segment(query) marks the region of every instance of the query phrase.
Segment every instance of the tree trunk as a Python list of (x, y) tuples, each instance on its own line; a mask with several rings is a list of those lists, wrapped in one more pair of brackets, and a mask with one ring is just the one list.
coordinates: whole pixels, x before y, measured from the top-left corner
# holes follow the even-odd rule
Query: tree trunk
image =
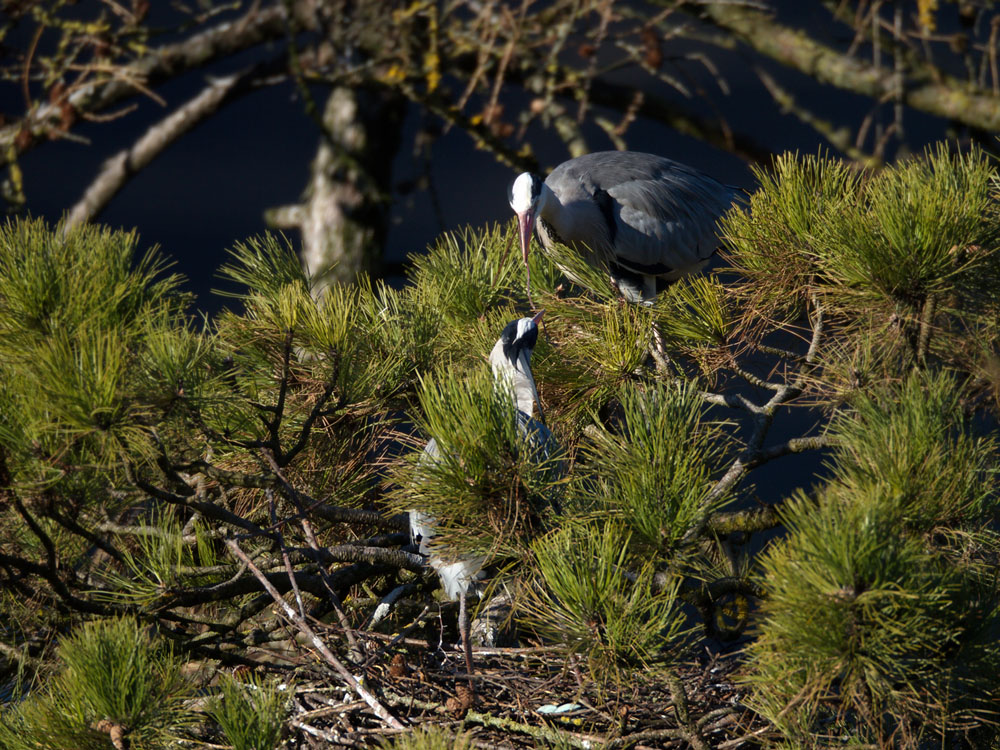
[(399, 145), (405, 102), (400, 97), (373, 90), (337, 86), (329, 94), (322, 117), (325, 132), (311, 166), (311, 177), (301, 204), (268, 212), (268, 223), (279, 228), (296, 228), (302, 233), (302, 264), (315, 285), (314, 293), (318, 296), (331, 283), (354, 281), (360, 272), (378, 273), (387, 232), (390, 206), (392, 162)]

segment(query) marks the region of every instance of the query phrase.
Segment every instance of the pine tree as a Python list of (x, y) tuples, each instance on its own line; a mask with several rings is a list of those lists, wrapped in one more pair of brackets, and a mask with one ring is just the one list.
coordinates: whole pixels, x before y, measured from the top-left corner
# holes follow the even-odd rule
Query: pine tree
[[(434, 720), (457, 679), (435, 644), (452, 640), (453, 604), (433, 602), (438, 583), (410, 542), (403, 510), (419, 507), (436, 516), (446, 545), (486, 559), (486, 608), (503, 591), (516, 637), (538, 651), (518, 668), (550, 676), (569, 692), (551, 711), (586, 712), (588, 704), (628, 706), (613, 726), (610, 711), (588, 717), (590, 736), (630, 743), (682, 740), (706, 748), (723, 733), (760, 745), (917, 747), (961, 741), (983, 748), (996, 742), (1000, 620), (996, 489), (1000, 319), (997, 172), (981, 152), (954, 155), (941, 148), (879, 172), (853, 171), (831, 158), (786, 156), (758, 175), (760, 188), (721, 222), (726, 260), (715, 273), (675, 283), (650, 307), (623, 303), (599, 269), (580, 268), (581, 287), (567, 285), (552, 258), (531, 256), (532, 299), (526, 298), (520, 260), (508, 254), (510, 226), (456, 232), (412, 260), (409, 283), (400, 290), (370, 279), (317, 292), (283, 239), (269, 235), (236, 244), (220, 275), (238, 290), (228, 309), (211, 319), (199, 316), (156, 249), (140, 255), (135, 234), (9, 220), (0, 231), (0, 649), (19, 702), (0, 713), (0, 747), (38, 747), (46, 732), (67, 747), (165, 747), (179, 738), (261, 748), (301, 734), (332, 745), (362, 741), (316, 712), (340, 704), (362, 731)], [(526, 447), (510, 405), (497, 398), (485, 359), (503, 327), (533, 306), (546, 312), (532, 364), (546, 418), (564, 453), (548, 458)], [(745, 646), (732, 687), (749, 708), (704, 705), (689, 674), (692, 655), (737, 639)], [(477, 710), (457, 694), (449, 705), (469, 721), (550, 744), (580, 744), (571, 724)], [(669, 726), (651, 730), (637, 712), (670, 704)], [(435, 467), (418, 464), (429, 437), (443, 448)], [(453, 739), (439, 733), (410, 739), (440, 747)], [(783, 483), (757, 470), (781, 466)], [(237, 683), (219, 672), (253, 670)]]

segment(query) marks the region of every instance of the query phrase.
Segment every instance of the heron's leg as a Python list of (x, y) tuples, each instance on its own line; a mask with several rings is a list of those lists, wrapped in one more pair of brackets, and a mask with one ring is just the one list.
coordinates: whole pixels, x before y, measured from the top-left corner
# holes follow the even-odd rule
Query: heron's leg
[(651, 327), (653, 339), (653, 344), (650, 350), (652, 357), (655, 362), (657, 370), (668, 376), (674, 376), (680, 369), (672, 360), (666, 350), (665, 344), (657, 323), (653, 322)]
[(469, 634), (469, 616), (467, 606), (467, 599), (464, 593), (459, 597), (459, 631), (466, 663), (468, 684), (470, 692), (474, 694), (473, 675), (474, 671), (471, 644)]
[(664, 341), (657, 322), (653, 322), (651, 327), (654, 345), (658, 353), (666, 358), (666, 349)]
[(657, 297), (657, 277), (648, 275), (642, 275), (642, 290), (641, 294), (643, 303), (650, 305), (654, 303)]

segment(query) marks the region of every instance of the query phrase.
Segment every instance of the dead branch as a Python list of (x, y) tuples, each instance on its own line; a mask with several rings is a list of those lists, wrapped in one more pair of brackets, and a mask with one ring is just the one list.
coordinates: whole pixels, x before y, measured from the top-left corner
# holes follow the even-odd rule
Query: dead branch
[(340, 676), (348, 687), (355, 691), (371, 708), (376, 715), (391, 728), (400, 730), (404, 729), (404, 725), (389, 712), (346, 668), (317, 635), (308, 624), (284, 599), (244, 552), (240, 548), (234, 540), (227, 540), (226, 545), (238, 559), (245, 564), (268, 592), (274, 601), (282, 610), (288, 619), (292, 621)]

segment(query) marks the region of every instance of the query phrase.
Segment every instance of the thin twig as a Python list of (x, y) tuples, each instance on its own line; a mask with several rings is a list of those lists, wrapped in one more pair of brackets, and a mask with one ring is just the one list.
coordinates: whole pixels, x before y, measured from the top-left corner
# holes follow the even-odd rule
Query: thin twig
[(824, 310), (813, 298), (814, 312), (811, 322), (813, 333), (803, 364), (793, 381), (780, 387), (765, 404), (748, 408), (755, 414), (755, 428), (745, 448), (733, 461), (723, 476), (706, 494), (703, 504), (706, 511), (699, 520), (685, 534), (680, 543), (688, 544), (702, 536), (712, 515), (712, 507), (742, 479), (749, 470), (777, 457), (828, 445), (825, 438), (804, 438), (794, 439), (767, 449), (761, 448), (771, 427), (776, 409), (800, 395), (818, 352), (824, 329)]
[(284, 599), (238, 545), (235, 540), (229, 539), (226, 544), (233, 554), (247, 566), (283, 612), (301, 631), (323, 657), (334, 669), (349, 687), (357, 693), (383, 722), (395, 729), (404, 729), (404, 725), (397, 719), (366, 689), (359, 682), (316, 634), (308, 624)]

